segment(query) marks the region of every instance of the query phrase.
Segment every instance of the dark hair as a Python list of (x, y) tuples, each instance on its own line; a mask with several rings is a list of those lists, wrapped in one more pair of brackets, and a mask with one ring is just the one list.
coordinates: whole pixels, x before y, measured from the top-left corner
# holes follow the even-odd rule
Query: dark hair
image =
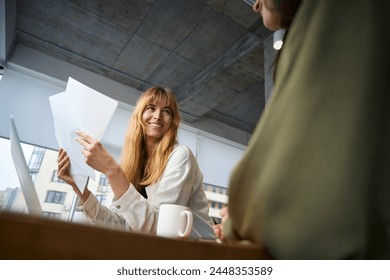
[[(292, 22), (300, 4), (303, 0), (272, 0), (272, 6), (281, 16), (281, 27), (285, 29), (289, 28)], [(269, 1), (264, 1), (267, 2)]]
[[(281, 18), (281, 27), (286, 30), (285, 31), (284, 40), (286, 40), (288, 33), (289, 28), (301, 3), (303, 1), (301, 0), (264, 0), (265, 4), (266, 5), (272, 7), (272, 9), (276, 10), (276, 12), (280, 14)], [(283, 48), (277, 53), (274, 63), (274, 65), (273, 78), (275, 82), (276, 77), (276, 73), (277, 67), (280, 57), (281, 52)]]

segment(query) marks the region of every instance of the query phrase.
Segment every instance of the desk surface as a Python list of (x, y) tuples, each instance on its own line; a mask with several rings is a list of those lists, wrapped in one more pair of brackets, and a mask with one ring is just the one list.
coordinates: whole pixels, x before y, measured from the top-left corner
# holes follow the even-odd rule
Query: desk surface
[(168, 260), (181, 259), (186, 260), (231, 259), (264, 259), (268, 256), (259, 246), (238, 244), (232, 245), (201, 241), (187, 241), (126, 232), (88, 225), (58, 221), (40, 217), (0, 212), (0, 259), (14, 260), (19, 259), (63, 260), (102, 259), (106, 260), (113, 259)]

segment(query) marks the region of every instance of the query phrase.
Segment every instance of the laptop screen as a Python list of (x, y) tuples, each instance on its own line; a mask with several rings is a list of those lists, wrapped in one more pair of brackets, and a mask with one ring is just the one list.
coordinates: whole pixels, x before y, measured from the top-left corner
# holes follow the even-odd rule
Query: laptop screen
[(29, 214), (38, 215), (42, 215), (42, 210), (34, 184), (30, 175), (28, 167), (24, 156), (19, 137), (14, 120), (12, 116), (10, 116), (10, 135), (11, 153), (15, 168), (20, 184), (26, 203)]

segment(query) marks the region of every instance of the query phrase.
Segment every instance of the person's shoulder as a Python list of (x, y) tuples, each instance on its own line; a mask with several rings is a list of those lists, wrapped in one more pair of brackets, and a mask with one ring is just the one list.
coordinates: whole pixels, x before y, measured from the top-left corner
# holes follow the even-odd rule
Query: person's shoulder
[(174, 148), (170, 156), (170, 157), (178, 160), (182, 160), (191, 161), (195, 158), (190, 148), (186, 146), (181, 144), (177, 144)]
[(172, 152), (172, 154), (176, 154), (188, 157), (193, 155), (191, 149), (188, 147), (182, 144), (176, 144)]
[(199, 170), (199, 166), (197, 160), (194, 155), (190, 148), (184, 145), (178, 144), (177, 144), (172, 151), (168, 160), (167, 167), (170, 168), (176, 169), (189, 168), (193, 171), (190, 172), (196, 172), (194, 171)]

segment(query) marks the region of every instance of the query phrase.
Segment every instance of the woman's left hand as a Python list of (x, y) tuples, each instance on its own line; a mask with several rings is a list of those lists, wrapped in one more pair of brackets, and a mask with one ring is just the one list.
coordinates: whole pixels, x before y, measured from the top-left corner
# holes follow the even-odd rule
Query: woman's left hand
[(98, 171), (104, 174), (106, 174), (117, 167), (117, 163), (111, 155), (101, 143), (83, 131), (78, 130), (76, 132), (79, 136), (74, 139), (83, 147), (82, 153), (85, 157), (85, 161), (89, 166)]
[(220, 210), (220, 215), (222, 219), (221, 223), (217, 225), (214, 225), (214, 232), (217, 237), (217, 239), (222, 240), (220, 241), (225, 241), (225, 237), (223, 233), (223, 228), (225, 223), (229, 216), (228, 212), (228, 208), (229, 207), (225, 206)]

